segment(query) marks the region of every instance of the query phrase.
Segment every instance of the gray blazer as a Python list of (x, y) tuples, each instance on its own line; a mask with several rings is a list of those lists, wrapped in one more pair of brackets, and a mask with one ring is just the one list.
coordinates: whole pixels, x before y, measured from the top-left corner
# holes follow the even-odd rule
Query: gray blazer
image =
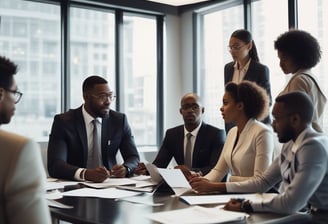
[(264, 192), (272, 186), (282, 180), (280, 191), (282, 193), (278, 195), (271, 200), (260, 202), (254, 202), (252, 205), (254, 211), (265, 211), (283, 213), (293, 213), (305, 207), (308, 203), (319, 209), (328, 210), (328, 136), (315, 132), (312, 128), (308, 128), (302, 141), (298, 146), (295, 153), (291, 151), (294, 143), (292, 140), (284, 144), (280, 155), (273, 163), (264, 174), (256, 177), (249, 181), (237, 183), (227, 183), (227, 190), (230, 192)]
[(51, 224), (50, 212), (45, 197), (45, 188), (46, 176), (41, 157), (41, 151), (39, 145), (35, 142), (31, 140), (15, 134), (0, 130), (0, 213), (0, 223), (20, 224), (24, 223), (43, 224)]

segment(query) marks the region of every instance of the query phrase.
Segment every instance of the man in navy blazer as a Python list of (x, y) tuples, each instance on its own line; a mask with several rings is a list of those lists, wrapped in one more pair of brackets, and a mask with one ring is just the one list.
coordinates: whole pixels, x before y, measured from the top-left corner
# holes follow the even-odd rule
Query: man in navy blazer
[[(110, 175), (118, 177), (123, 177), (131, 175), (139, 162), (139, 156), (130, 127), (128, 123), (126, 115), (109, 109), (110, 104), (113, 99), (113, 93), (110, 89), (106, 80), (98, 76), (90, 76), (83, 82), (83, 92), (84, 104), (76, 109), (72, 109), (67, 112), (55, 116), (50, 135), (48, 147), (48, 169), (50, 176), (57, 178), (76, 180), (88, 180), (96, 182), (102, 182)], [(97, 119), (101, 124), (101, 138), (101, 156), (100, 154), (101, 165), (97, 167), (87, 167), (89, 155), (91, 154), (93, 138), (92, 134), (93, 128), (92, 120)], [(123, 164), (117, 165), (116, 156), (119, 149), (124, 160)]]
[[(221, 151), (225, 141), (225, 131), (212, 126), (202, 121), (202, 115), (204, 112), (204, 108), (201, 103), (199, 96), (193, 93), (186, 93), (181, 100), (180, 114), (183, 116), (184, 124), (167, 130), (161, 147), (153, 163), (158, 167), (165, 168), (170, 162), (173, 157), (178, 165), (177, 168), (181, 168), (183, 171), (187, 169), (204, 174), (207, 174), (215, 165), (221, 153)], [(185, 156), (186, 152), (186, 136), (189, 131), (193, 135), (191, 140), (193, 146), (191, 167), (186, 166)], [(143, 174), (145, 170), (143, 164), (140, 164), (136, 172)]]

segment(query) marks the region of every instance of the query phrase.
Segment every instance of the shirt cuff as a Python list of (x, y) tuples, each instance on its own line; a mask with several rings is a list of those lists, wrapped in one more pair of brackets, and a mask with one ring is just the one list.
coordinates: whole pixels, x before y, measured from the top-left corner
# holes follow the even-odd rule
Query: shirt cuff
[(83, 171), (85, 175), (85, 170), (87, 169), (82, 168), (78, 168), (75, 173), (74, 178), (75, 179), (80, 181), (84, 181), (85, 179), (84, 174), (81, 179), (81, 174)]

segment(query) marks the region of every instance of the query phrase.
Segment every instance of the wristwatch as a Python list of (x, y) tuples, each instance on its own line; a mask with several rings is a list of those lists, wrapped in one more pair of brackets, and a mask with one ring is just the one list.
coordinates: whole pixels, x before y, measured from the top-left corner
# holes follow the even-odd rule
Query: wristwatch
[(240, 207), (242, 211), (249, 212), (247, 213), (253, 212), (253, 209), (249, 200), (244, 200), (241, 202), (241, 206)]
[(128, 166), (124, 165), (124, 166), (126, 169), (127, 170), (126, 177), (129, 177), (131, 173), (131, 170)]

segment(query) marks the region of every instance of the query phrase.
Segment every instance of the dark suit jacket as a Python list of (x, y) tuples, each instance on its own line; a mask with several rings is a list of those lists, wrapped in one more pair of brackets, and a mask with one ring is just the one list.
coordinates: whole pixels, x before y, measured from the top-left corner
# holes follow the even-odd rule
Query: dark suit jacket
[[(57, 178), (74, 179), (74, 174), (78, 168), (85, 168), (87, 163), (88, 154), (87, 138), (85, 124), (82, 112), (82, 106), (76, 109), (72, 109), (65, 113), (61, 114), (55, 116), (50, 135), (48, 147), (48, 169), (50, 176)], [(119, 148), (124, 160), (124, 165), (130, 168), (131, 172), (135, 169), (139, 161), (139, 155), (126, 116), (123, 114), (110, 110), (108, 118), (103, 118), (102, 123), (101, 145), (102, 149), (102, 160), (105, 167), (109, 169), (118, 162), (116, 160), (116, 155)]]
[[(257, 62), (253, 60), (251, 60), (249, 67), (245, 75), (244, 80), (246, 80), (254, 82), (265, 89), (270, 99), (270, 107), (272, 104), (271, 88), (270, 83), (269, 70), (267, 66)], [(232, 81), (234, 70), (234, 66), (235, 62), (231, 62), (227, 64), (226, 64), (224, 68), (224, 83), (226, 84), (231, 81)], [(271, 123), (270, 116), (266, 117), (262, 122), (266, 124), (270, 124)], [(228, 130), (234, 125), (228, 124), (226, 126), (226, 130), (228, 133)]]
[[(214, 167), (217, 162), (224, 144), (225, 142), (225, 131), (212, 126), (202, 122), (202, 124), (197, 135), (195, 142), (192, 160), (192, 170), (196, 171), (200, 171), (204, 174), (206, 174)], [(158, 167), (164, 168), (168, 165), (172, 158), (174, 158), (178, 165), (184, 165), (184, 126), (182, 125), (167, 130), (161, 147), (153, 163)]]

